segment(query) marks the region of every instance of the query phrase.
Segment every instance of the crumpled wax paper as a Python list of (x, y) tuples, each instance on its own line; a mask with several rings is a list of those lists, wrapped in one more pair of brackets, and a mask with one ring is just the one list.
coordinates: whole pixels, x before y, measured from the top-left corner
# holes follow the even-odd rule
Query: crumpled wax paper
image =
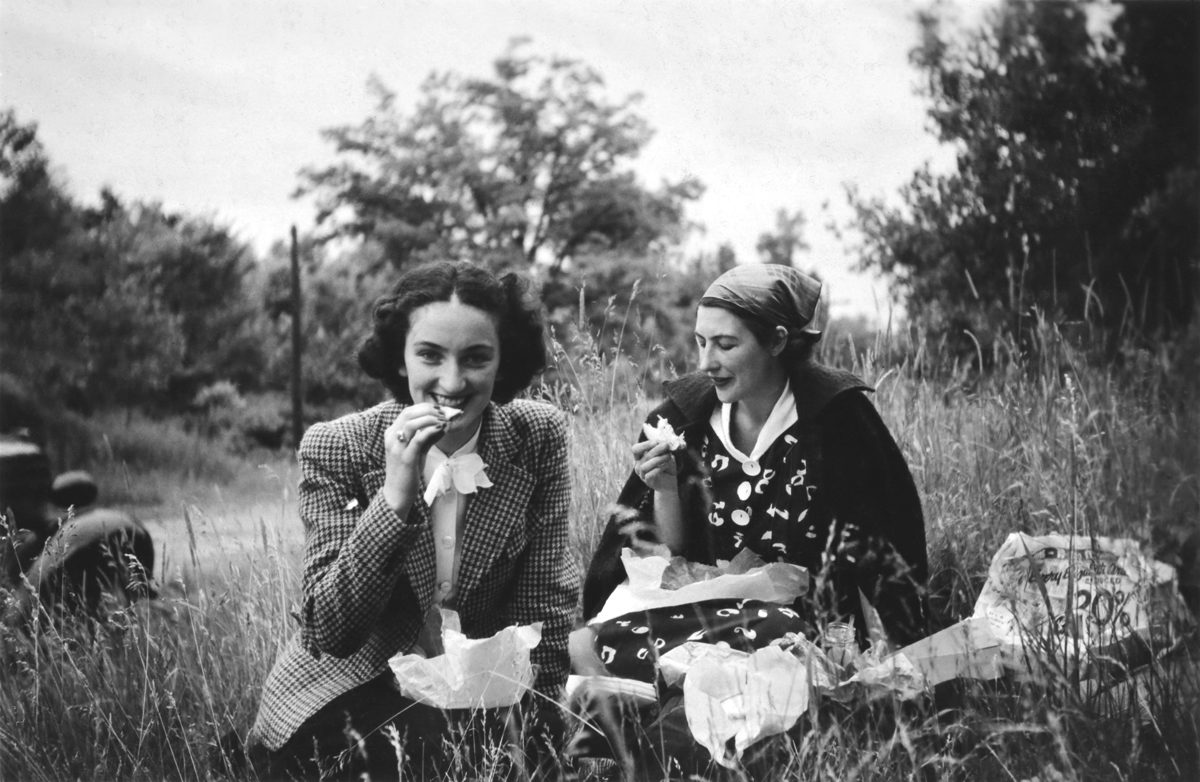
[(857, 684), (870, 695), (885, 693), (903, 700), (911, 700), (924, 693), (928, 685), (928, 681), (923, 673), (908, 656), (901, 652), (887, 655), (880, 660), (869, 651), (860, 657), (858, 671), (843, 683), (842, 690), (847, 690)]
[(788, 605), (808, 590), (809, 578), (807, 570), (801, 566), (782, 562), (763, 564), (741, 572), (731, 572), (727, 566), (716, 577), (706, 571), (696, 576), (702, 580), (684, 583), (682, 570), (677, 566), (672, 581), (672, 588), (663, 587), (664, 575), (673, 560), (659, 555), (639, 556), (628, 547), (621, 551), (628, 579), (615, 588), (603, 607), (588, 624), (598, 624), (634, 611), (691, 604), (701, 601), (719, 599), (751, 599)]
[(765, 566), (766, 562), (751, 549), (742, 549), (729, 561), (720, 560), (714, 565), (691, 561), (681, 556), (670, 556), (668, 548), (666, 555), (669, 559), (668, 565), (661, 574), (661, 588), (672, 590), (695, 583), (709, 580), (725, 575), (741, 575), (749, 572), (755, 568)]
[(532, 687), (534, 676), (529, 651), (541, 641), (542, 623), (506, 627), (489, 638), (471, 639), (462, 634), (458, 612), (443, 609), (441, 613), (444, 654), (429, 658), (416, 654), (397, 655), (388, 660), (402, 694), (416, 701), (442, 709), (496, 708), (514, 705)]
[(659, 660), (660, 670), (667, 685), (676, 685), (682, 680), (685, 713), (692, 736), (723, 766), (734, 768), (746, 748), (767, 737), (790, 730), (817, 695), (844, 702), (867, 696), (884, 695), (908, 700), (924, 692), (925, 680), (910, 660), (899, 654), (880, 659), (884, 644), (859, 656), (858, 670), (833, 663), (821, 647), (798, 635), (751, 653), (733, 649), (727, 645), (687, 642), (665, 653)]
[(765, 737), (785, 732), (793, 726), (808, 707), (810, 691), (809, 668), (806, 661), (775, 646), (768, 646), (749, 654), (742, 652), (702, 655), (689, 667), (683, 685), (685, 715), (693, 737), (709, 751), (714, 760), (724, 766), (734, 768), (746, 748)]
[[(1005, 660), (1011, 656), (1013, 650), (997, 637), (987, 617), (973, 617), (961, 621), (927, 637), (914, 642), (879, 663), (882, 669), (866, 674), (885, 680), (893, 673), (897, 679), (896, 689), (906, 698), (908, 692), (938, 684), (953, 679), (992, 679), (1000, 677), (1005, 672)], [(896, 669), (889, 674), (887, 665), (893, 665)]]

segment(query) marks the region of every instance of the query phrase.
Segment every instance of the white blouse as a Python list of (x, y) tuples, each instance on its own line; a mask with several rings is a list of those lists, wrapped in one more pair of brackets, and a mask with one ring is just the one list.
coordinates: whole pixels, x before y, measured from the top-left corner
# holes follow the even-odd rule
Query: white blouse
[[(459, 544), (467, 506), (467, 498), (458, 491), (452, 488), (436, 496), (431, 505), (432, 531), (436, 556), (436, 580), (433, 598), (434, 606), (443, 605), (452, 606), (461, 557)], [(478, 428), (471, 438), (452, 454), (446, 454), (436, 444), (428, 450), (423, 469), (423, 476), (427, 484), (431, 481), (436, 469), (450, 458), (475, 452), (479, 436)]]

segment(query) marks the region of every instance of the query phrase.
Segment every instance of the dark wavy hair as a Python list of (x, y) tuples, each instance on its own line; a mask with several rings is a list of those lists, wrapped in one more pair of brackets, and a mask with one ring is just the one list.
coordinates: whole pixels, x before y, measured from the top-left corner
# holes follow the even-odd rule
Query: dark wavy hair
[[(821, 332), (813, 330), (792, 327), (788, 329), (787, 343), (779, 358), (787, 365), (795, 366), (806, 362), (813, 358), (815, 347), (821, 336)], [(718, 300), (707, 300), (699, 306), (714, 307), (724, 309), (738, 317), (752, 334), (760, 345), (768, 347), (776, 342), (776, 325), (761, 318), (734, 304)]]
[(492, 397), (496, 403), (507, 403), (528, 387), (535, 376), (546, 368), (547, 359), (541, 306), (530, 293), (528, 283), (516, 274), (508, 273), (498, 278), (486, 269), (467, 261), (442, 261), (421, 265), (402, 274), (390, 293), (376, 301), (373, 317), (373, 333), (365, 339), (358, 352), (358, 364), (368, 375), (381, 381), (401, 404), (413, 402), (407, 380), (399, 372), (404, 363), (404, 351), (412, 313), (426, 304), (449, 301), (455, 295), (462, 303), (492, 314), (498, 325), (500, 362)]

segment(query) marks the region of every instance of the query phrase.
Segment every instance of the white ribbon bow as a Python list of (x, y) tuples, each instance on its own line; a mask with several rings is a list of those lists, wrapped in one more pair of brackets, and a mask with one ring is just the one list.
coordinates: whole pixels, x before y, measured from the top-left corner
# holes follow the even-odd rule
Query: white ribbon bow
[(493, 487), (492, 483), (484, 471), (486, 465), (477, 453), (469, 453), (458, 456), (452, 456), (436, 467), (428, 482), (424, 495), (426, 504), (431, 506), (435, 499), (452, 488), (462, 494), (474, 494), (478, 488)]

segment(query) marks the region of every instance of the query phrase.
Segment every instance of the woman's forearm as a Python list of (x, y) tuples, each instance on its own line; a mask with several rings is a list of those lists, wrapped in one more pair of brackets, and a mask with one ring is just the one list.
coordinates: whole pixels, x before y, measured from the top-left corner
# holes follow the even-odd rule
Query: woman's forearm
[(366, 639), (388, 600), (405, 560), (425, 528), (422, 524), (405, 524), (391, 511), (381, 493), (360, 516), (341, 524), (334, 516), (328, 516), (312, 526), (303, 588), (305, 597), (303, 618), (304, 639), (311, 648), (342, 657), (357, 651)]
[(662, 492), (658, 491), (654, 492), (654, 507), (656, 530), (660, 542), (668, 547), (673, 555), (678, 555), (683, 552), (686, 541), (686, 536), (683, 523), (682, 505), (678, 490)]

